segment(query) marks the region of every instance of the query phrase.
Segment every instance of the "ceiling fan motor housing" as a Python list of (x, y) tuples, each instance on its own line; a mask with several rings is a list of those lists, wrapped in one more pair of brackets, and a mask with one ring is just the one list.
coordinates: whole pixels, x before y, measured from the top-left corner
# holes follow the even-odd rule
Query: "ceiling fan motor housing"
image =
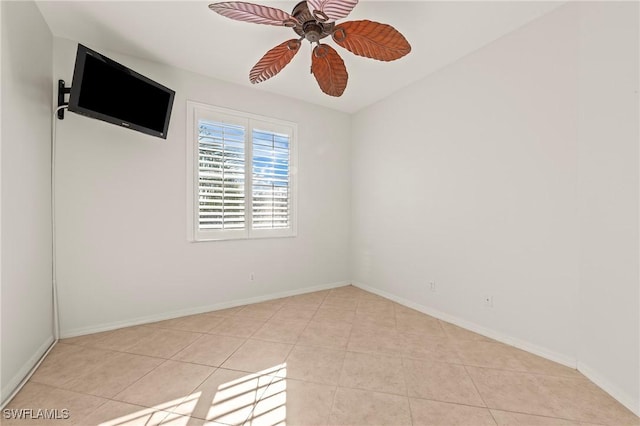
[(335, 25), (333, 22), (329, 23), (318, 21), (309, 10), (306, 1), (302, 1), (294, 7), (292, 14), (301, 24), (294, 27), (294, 31), (300, 36), (312, 43), (320, 41), (319, 40), (328, 36), (332, 33)]

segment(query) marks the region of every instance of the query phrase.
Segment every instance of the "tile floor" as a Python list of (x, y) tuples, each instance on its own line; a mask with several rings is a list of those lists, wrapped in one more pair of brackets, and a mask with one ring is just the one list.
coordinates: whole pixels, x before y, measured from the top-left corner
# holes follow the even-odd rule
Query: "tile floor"
[(352, 286), (340, 288), (64, 340), (60, 341), (16, 398), (9, 404), (8, 409), (34, 409), (60, 410), (46, 412), (63, 417), (68, 409), (68, 420), (3, 420), (1, 424), (110, 425), (326, 425), (596, 425), (640, 425), (639, 419), (576, 371), (438, 320)]

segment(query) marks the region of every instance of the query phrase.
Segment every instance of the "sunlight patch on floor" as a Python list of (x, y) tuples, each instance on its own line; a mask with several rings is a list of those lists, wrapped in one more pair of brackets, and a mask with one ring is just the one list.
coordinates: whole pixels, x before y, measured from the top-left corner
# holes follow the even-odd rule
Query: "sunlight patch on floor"
[(253, 374), (249, 374), (238, 379), (227, 382), (219, 386), (214, 395), (205, 398), (202, 391), (197, 391), (189, 395), (107, 421), (100, 424), (100, 426), (163, 425), (180, 426), (190, 424), (190, 416), (196, 412), (196, 408), (205, 403), (208, 407), (205, 421), (226, 424), (242, 424), (260, 426), (269, 426), (284, 425), (286, 418), (286, 364), (284, 363)]

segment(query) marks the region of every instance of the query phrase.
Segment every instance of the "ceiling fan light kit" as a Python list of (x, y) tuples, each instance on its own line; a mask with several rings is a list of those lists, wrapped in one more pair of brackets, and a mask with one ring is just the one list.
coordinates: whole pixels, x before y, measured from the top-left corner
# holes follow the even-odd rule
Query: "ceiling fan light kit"
[(346, 17), (357, 4), (358, 0), (308, 0), (297, 3), (291, 14), (276, 8), (244, 2), (234, 1), (209, 4), (211, 10), (231, 19), (248, 22), (292, 28), (299, 38), (287, 40), (267, 52), (250, 71), (249, 78), (252, 83), (259, 83), (276, 75), (290, 62), (300, 49), (303, 39), (316, 44), (311, 53), (311, 70), (322, 91), (328, 95), (338, 97), (343, 94), (348, 82), (348, 75), (344, 62), (336, 50), (329, 45), (319, 41), (331, 35), (335, 43), (356, 55), (383, 61), (392, 61), (407, 55), (411, 50), (411, 46), (403, 35), (390, 25), (367, 20), (349, 21), (336, 25), (336, 20)]

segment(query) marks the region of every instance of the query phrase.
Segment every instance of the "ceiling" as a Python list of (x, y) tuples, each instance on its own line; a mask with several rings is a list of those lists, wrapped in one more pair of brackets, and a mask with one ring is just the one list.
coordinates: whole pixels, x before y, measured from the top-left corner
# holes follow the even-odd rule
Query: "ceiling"
[[(403, 33), (412, 45), (412, 52), (402, 59), (387, 63), (356, 56), (337, 46), (350, 74), (348, 86), (342, 97), (332, 98), (322, 93), (310, 71), (310, 47), (306, 42), (291, 63), (277, 77), (253, 86), (257, 89), (299, 99), (345, 112), (353, 113), (438, 70), (494, 40), (549, 12), (563, 3), (556, 2), (522, 1), (484, 2), (485, 1), (361, 1), (346, 19), (367, 19), (390, 24)], [(97, 50), (105, 49), (166, 64), (245, 86), (252, 86), (248, 79), (248, 72), (267, 50), (296, 35), (291, 29), (233, 21), (211, 12), (207, 7), (210, 1), (37, 1), (38, 5), (54, 36), (75, 40)], [(250, 0), (290, 12), (298, 1)]]

